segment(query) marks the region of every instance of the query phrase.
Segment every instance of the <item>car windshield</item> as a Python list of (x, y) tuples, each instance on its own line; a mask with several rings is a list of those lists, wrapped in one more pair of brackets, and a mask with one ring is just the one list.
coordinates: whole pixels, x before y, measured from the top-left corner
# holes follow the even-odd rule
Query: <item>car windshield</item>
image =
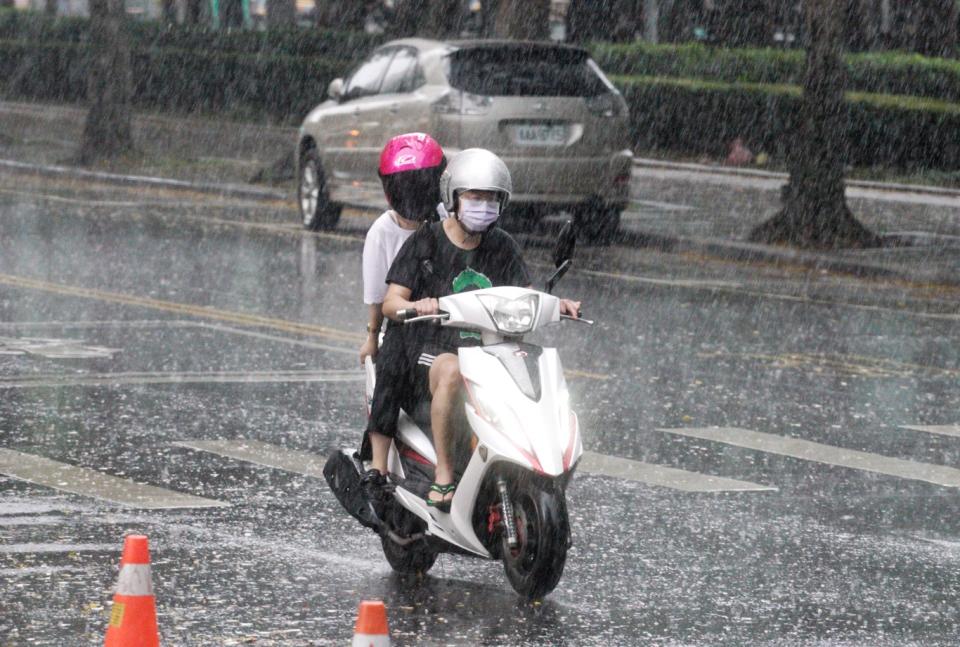
[(533, 47), (496, 48), (461, 48), (450, 55), (448, 78), (452, 87), (469, 93), (488, 96), (514, 96), (587, 97), (600, 95), (610, 91), (610, 87), (585, 52), (573, 49)]

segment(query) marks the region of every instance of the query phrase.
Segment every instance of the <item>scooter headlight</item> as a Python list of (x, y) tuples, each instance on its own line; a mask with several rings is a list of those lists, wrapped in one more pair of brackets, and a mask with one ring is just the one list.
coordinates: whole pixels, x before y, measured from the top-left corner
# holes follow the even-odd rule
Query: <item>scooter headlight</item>
[(510, 335), (518, 335), (527, 333), (531, 331), (536, 321), (539, 304), (539, 294), (529, 294), (513, 299), (509, 299), (487, 294), (478, 297), (500, 332)]

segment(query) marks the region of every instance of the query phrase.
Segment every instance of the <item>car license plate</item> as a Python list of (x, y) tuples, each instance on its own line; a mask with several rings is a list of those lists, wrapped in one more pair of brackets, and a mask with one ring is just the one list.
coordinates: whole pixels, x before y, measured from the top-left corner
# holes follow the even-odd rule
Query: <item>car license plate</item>
[(568, 130), (565, 124), (546, 125), (544, 124), (521, 124), (514, 127), (514, 140), (516, 144), (527, 146), (561, 146), (566, 144), (568, 139)]

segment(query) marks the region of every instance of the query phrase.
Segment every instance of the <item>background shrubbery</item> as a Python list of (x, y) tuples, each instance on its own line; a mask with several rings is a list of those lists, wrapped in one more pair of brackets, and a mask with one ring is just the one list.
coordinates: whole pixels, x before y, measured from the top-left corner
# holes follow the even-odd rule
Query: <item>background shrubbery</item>
[[(591, 48), (599, 64), (611, 75), (630, 105), (634, 150), (666, 150), (691, 154), (723, 155), (730, 140), (741, 136), (751, 148), (783, 160), (788, 153), (788, 134), (799, 111), (803, 52), (765, 49), (720, 49), (701, 45), (597, 44)], [(303, 29), (270, 32), (240, 31), (228, 32), (130, 21), (133, 49), (135, 103), (142, 108), (228, 114), (232, 117), (265, 118), (294, 125), (323, 98), (329, 80), (346, 72), (380, 42), (381, 38), (361, 33)], [(960, 62), (894, 53), (848, 55), (849, 87), (846, 117), (852, 134), (846, 159), (857, 166), (886, 165), (960, 169)], [(82, 101), (86, 90), (87, 20), (78, 18), (49, 18), (41, 14), (0, 11), (0, 92), (4, 97), (65, 101)]]

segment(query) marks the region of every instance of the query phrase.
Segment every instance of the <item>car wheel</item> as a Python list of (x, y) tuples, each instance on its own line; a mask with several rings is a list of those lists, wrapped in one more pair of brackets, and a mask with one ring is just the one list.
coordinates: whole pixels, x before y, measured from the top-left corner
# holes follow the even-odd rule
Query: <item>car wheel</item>
[(325, 229), (330, 229), (336, 226), (339, 220), (342, 206), (330, 201), (320, 159), (316, 149), (310, 148), (303, 153), (300, 162), (300, 174), (298, 182), (298, 202), (304, 227), (309, 230), (314, 231)]
[(621, 212), (620, 208), (588, 204), (577, 209), (574, 221), (578, 236), (589, 243), (604, 245), (608, 245), (615, 240), (619, 231)]

